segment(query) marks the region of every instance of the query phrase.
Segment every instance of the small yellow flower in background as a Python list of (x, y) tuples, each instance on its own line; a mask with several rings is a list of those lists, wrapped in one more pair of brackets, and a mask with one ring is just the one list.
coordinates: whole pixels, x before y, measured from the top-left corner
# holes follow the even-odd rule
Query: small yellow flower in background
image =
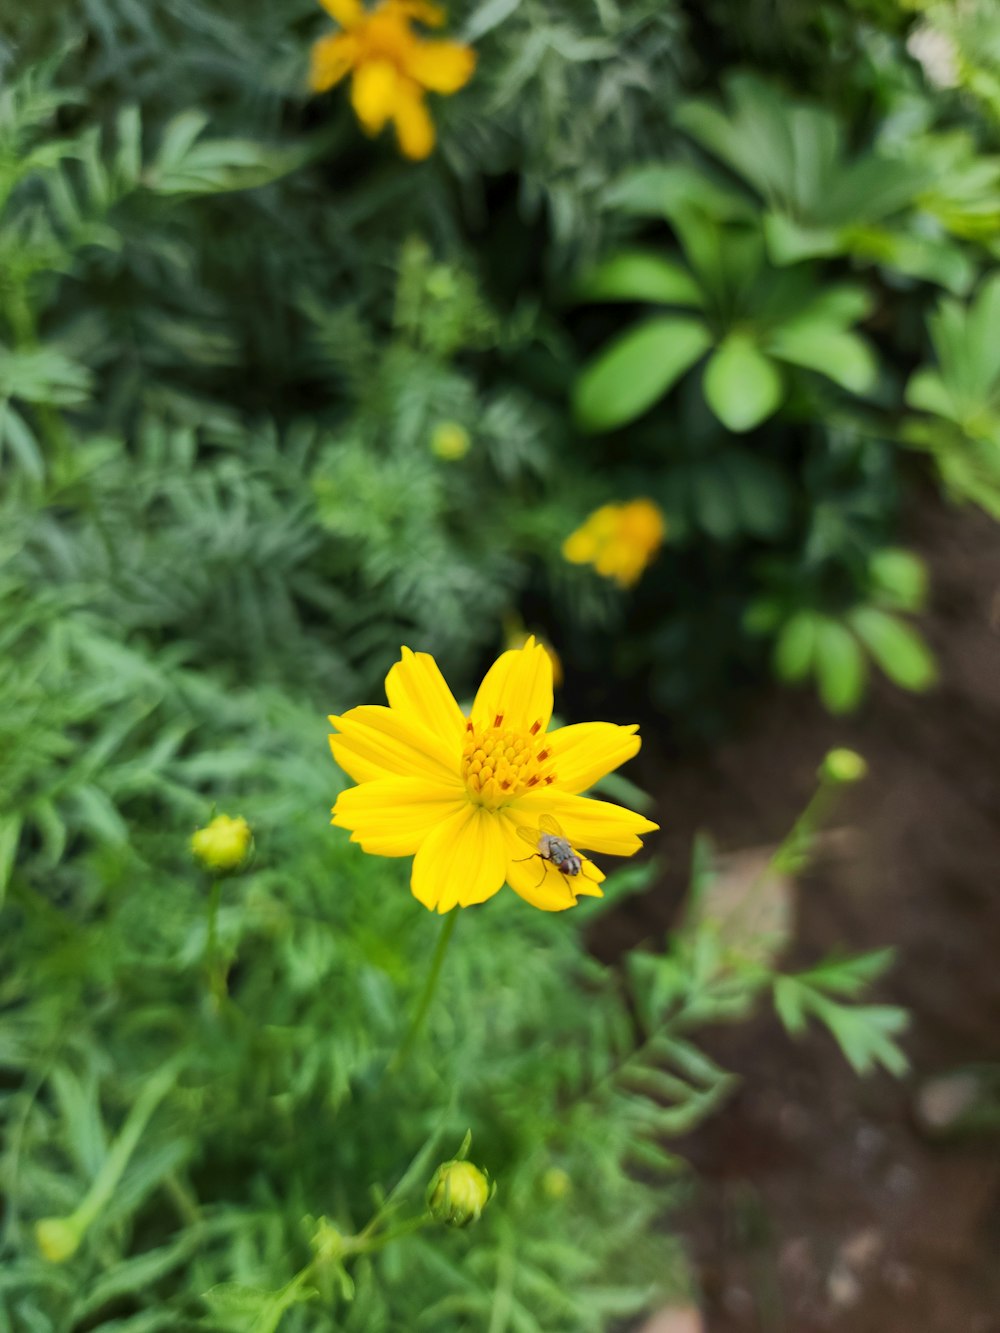
[(439, 424), (432, 433), (430, 443), (431, 452), (438, 458), (444, 461), (457, 461), (466, 456), (471, 446), (471, 438), (468, 431), (458, 422), (446, 421)]
[(252, 840), (252, 833), (246, 820), (242, 817), (232, 818), (226, 815), (218, 815), (207, 826), (195, 832), (190, 843), (192, 853), (205, 868), (216, 873), (232, 873), (241, 868), (248, 854)]
[(351, 103), (364, 132), (376, 136), (392, 119), (401, 151), (414, 161), (428, 157), (435, 144), (435, 129), (424, 100), (426, 91), (452, 95), (470, 80), (476, 64), (475, 51), (460, 42), (424, 39), (413, 30), (413, 21), (437, 28), (445, 21), (442, 9), (426, 0), (382, 0), (372, 9), (366, 9), (359, 0), (319, 0), (323, 7), (340, 26), (341, 31), (321, 38), (313, 45), (309, 82), (314, 93), (326, 92), (351, 72)]
[(483, 1210), (495, 1192), (495, 1183), (491, 1184), (485, 1171), (464, 1160), (453, 1160), (438, 1167), (427, 1189), (427, 1207), (434, 1219), (455, 1227), (464, 1227), (478, 1220)]
[(572, 848), (629, 857), (641, 848), (640, 836), (659, 826), (623, 807), (579, 794), (638, 752), (637, 727), (598, 722), (570, 725), (548, 732), (553, 705), (552, 662), (545, 649), (530, 638), (523, 648), (503, 653), (483, 679), (468, 716), (461, 711), (432, 656), (406, 649), (386, 677), (387, 706), (361, 706), (329, 719), (338, 733), (329, 738), (336, 763), (358, 784), (338, 796), (331, 822), (349, 830), (365, 852), (392, 857), (414, 856), (410, 888), (422, 905), (442, 913), (486, 901), (507, 884), (524, 899), (542, 910), (559, 911), (576, 905), (576, 895), (601, 896), (602, 871), (581, 856), (581, 873), (570, 881), (551, 861), (531, 852), (543, 820), (554, 819)]
[(661, 547), (666, 533), (666, 524), (661, 510), (652, 500), (641, 498), (625, 503), (604, 505), (592, 513), (581, 526), (566, 539), (562, 549), (564, 557), (572, 563), (593, 565), (603, 577), (612, 578), (623, 588), (633, 586)]
[(39, 1220), (34, 1227), (36, 1243), (42, 1256), (47, 1262), (55, 1264), (63, 1263), (73, 1257), (80, 1245), (83, 1235), (82, 1229), (72, 1217), (50, 1217)]

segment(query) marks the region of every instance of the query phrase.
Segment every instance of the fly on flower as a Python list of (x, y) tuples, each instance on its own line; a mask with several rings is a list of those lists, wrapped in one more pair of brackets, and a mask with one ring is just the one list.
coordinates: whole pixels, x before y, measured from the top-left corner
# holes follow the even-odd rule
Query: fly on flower
[[(552, 661), (545, 649), (530, 637), (523, 648), (503, 652), (485, 676), (468, 713), (462, 712), (432, 657), (405, 649), (385, 680), (388, 706), (362, 706), (330, 719), (337, 732), (329, 738), (336, 763), (357, 783), (337, 797), (332, 823), (348, 829), (366, 853), (395, 857), (412, 856), (411, 890), (422, 904), (441, 913), (486, 901), (506, 884), (532, 905), (551, 912), (572, 908), (578, 895), (601, 896), (602, 873), (581, 855), (579, 849), (629, 857), (641, 848), (640, 836), (659, 826), (626, 808), (583, 795), (594, 783), (639, 751), (637, 727), (593, 721), (548, 730), (553, 706)], [(542, 835), (548, 852), (563, 852), (562, 863), (576, 856), (587, 872), (572, 876), (575, 892), (569, 894), (566, 872), (557, 880), (545, 855), (542, 881), (523, 852), (522, 829), (531, 829), (537, 856)]]
[[(569, 877), (583, 876), (598, 884), (603, 877), (597, 867), (579, 855), (565, 836), (559, 824), (551, 815), (543, 814), (539, 817), (537, 829), (522, 827), (517, 830), (523, 840), (535, 848), (533, 856), (521, 858), (528, 862), (536, 856), (542, 861), (542, 874), (539, 885), (543, 882), (551, 864), (562, 877), (575, 905), (578, 896), (569, 882)], [(587, 870), (596, 871), (596, 875), (589, 874)]]

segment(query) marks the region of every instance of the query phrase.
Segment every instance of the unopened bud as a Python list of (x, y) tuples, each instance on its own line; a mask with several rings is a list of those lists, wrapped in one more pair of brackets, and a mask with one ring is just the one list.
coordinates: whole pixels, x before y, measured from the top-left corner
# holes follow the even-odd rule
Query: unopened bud
[(35, 1238), (38, 1248), (44, 1259), (53, 1264), (65, 1263), (76, 1253), (82, 1239), (82, 1230), (72, 1217), (50, 1217), (39, 1220), (35, 1225)]
[(843, 784), (850, 784), (864, 779), (868, 771), (868, 765), (864, 758), (849, 748), (837, 748), (830, 751), (825, 758), (821, 770), (821, 775), (832, 781)]
[(468, 431), (459, 423), (452, 421), (445, 421), (438, 424), (432, 434), (430, 444), (431, 452), (442, 461), (458, 461), (468, 453), (471, 446), (471, 439)]
[(495, 1184), (491, 1184), (485, 1171), (464, 1160), (454, 1160), (440, 1165), (427, 1188), (427, 1207), (434, 1219), (454, 1227), (464, 1227), (478, 1220), (483, 1210), (495, 1191)]
[(541, 1181), (542, 1190), (546, 1197), (554, 1201), (563, 1199), (572, 1191), (573, 1185), (572, 1178), (564, 1169), (557, 1167), (550, 1167), (544, 1172)]
[(242, 817), (233, 818), (226, 815), (218, 815), (204, 828), (197, 830), (191, 839), (191, 850), (195, 857), (205, 868), (218, 874), (232, 874), (242, 868), (251, 846), (252, 834), (247, 821)]

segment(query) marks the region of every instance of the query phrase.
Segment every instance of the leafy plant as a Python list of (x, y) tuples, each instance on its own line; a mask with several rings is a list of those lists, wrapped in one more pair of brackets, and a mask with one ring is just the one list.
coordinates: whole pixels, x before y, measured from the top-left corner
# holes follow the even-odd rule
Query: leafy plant
[(914, 223), (915, 201), (933, 182), (932, 168), (915, 154), (906, 157), (892, 156), (873, 150), (849, 156), (844, 127), (831, 110), (790, 99), (753, 74), (734, 74), (726, 81), (728, 115), (709, 102), (698, 100), (682, 103), (676, 110), (677, 123), (696, 141), (752, 186), (766, 206), (762, 221), (770, 259), (780, 266), (811, 258), (847, 255), (941, 284), (958, 293), (966, 291), (975, 273), (971, 265), (948, 239)]
[(929, 688), (937, 678), (933, 656), (919, 633), (898, 614), (919, 611), (926, 594), (926, 575), (921, 561), (907, 551), (885, 548), (870, 556), (867, 572), (868, 597), (838, 610), (803, 605), (793, 597), (763, 597), (752, 604), (747, 613), (747, 625), (753, 632), (774, 634), (773, 667), (779, 678), (793, 684), (814, 675), (823, 704), (833, 713), (847, 713), (858, 706), (865, 694), (869, 658), (899, 687), (919, 692)]
[[(626, 424), (645, 412), (714, 347), (703, 372), (702, 387), (708, 405), (728, 430), (749, 431), (777, 411), (788, 390), (788, 368), (803, 368), (819, 373), (854, 393), (866, 393), (874, 384), (877, 366), (872, 349), (852, 327), (870, 311), (870, 301), (863, 289), (849, 284), (821, 286), (808, 268), (775, 269), (766, 262), (762, 238), (755, 227), (723, 222), (691, 203), (666, 204), (687, 263), (648, 249), (629, 249), (612, 254), (584, 278), (577, 293), (584, 300), (653, 303), (685, 312), (656, 315), (611, 340), (583, 369), (574, 387), (574, 407), (579, 424), (594, 432)], [(641, 186), (647, 190), (651, 180), (645, 172)]]
[(1000, 518), (1000, 340), (996, 337), (1000, 321), (1000, 275), (992, 275), (983, 281), (973, 299), (966, 305), (944, 297), (928, 320), (931, 341), (937, 356), (937, 367), (923, 366), (910, 377), (905, 393), (907, 404), (927, 416), (910, 419), (904, 426), (904, 439), (932, 454), (946, 489), (957, 498), (975, 501), (995, 517)]

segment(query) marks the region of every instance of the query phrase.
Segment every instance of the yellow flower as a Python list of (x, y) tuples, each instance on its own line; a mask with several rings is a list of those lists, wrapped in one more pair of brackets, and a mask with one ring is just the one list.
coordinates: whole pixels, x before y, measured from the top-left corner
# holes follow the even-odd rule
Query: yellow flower
[[(530, 639), (527, 635), (522, 620), (515, 612), (504, 619), (504, 643), (506, 648), (511, 649), (526, 647)], [(553, 685), (556, 690), (563, 684), (564, 672), (561, 659), (557, 651), (541, 633), (530, 636), (545, 649), (551, 661)]]
[(358, 0), (319, 0), (342, 30), (317, 40), (311, 53), (310, 86), (314, 92), (326, 92), (351, 72), (351, 101), (356, 115), (366, 133), (376, 136), (392, 119), (401, 151), (412, 160), (424, 159), (432, 152), (436, 132), (423, 98), (426, 91), (450, 95), (463, 87), (471, 77), (477, 60), (473, 49), (455, 41), (427, 40), (417, 35), (411, 25), (415, 21), (437, 28), (445, 21), (442, 10), (425, 0), (382, 0), (370, 11)]
[(636, 583), (661, 546), (666, 532), (666, 524), (661, 510), (652, 500), (640, 498), (623, 504), (608, 504), (594, 511), (581, 526), (566, 539), (562, 547), (564, 558), (573, 563), (594, 565), (598, 573), (605, 577), (612, 578), (623, 588), (630, 587)]
[(333, 811), (333, 824), (352, 830), (352, 839), (368, 853), (394, 857), (413, 856), (411, 891), (427, 908), (441, 912), (485, 902), (507, 884), (525, 900), (542, 910), (559, 911), (575, 905), (577, 895), (601, 896), (602, 872), (583, 856), (580, 873), (571, 878), (535, 851), (542, 824), (554, 820), (574, 851), (584, 848), (604, 854), (630, 856), (641, 847), (640, 836), (659, 826), (620, 806), (579, 794), (639, 751), (637, 727), (598, 722), (548, 729), (553, 703), (551, 658), (531, 637), (523, 648), (503, 653), (485, 676), (467, 717), (460, 709), (432, 657), (405, 649), (385, 680), (388, 706), (362, 706), (330, 719), (339, 734), (329, 737), (336, 762), (358, 785), (340, 794)]
[(438, 424), (431, 435), (430, 446), (432, 453), (442, 461), (456, 461), (465, 457), (471, 447), (471, 438), (467, 430), (459, 423), (452, 421), (446, 421)]
[(219, 873), (231, 873), (241, 868), (248, 854), (252, 838), (251, 830), (246, 820), (241, 817), (232, 818), (226, 815), (218, 815), (205, 828), (197, 830), (191, 839), (191, 851), (206, 869)]
[(64, 1263), (76, 1254), (83, 1237), (83, 1230), (71, 1215), (70, 1217), (49, 1217), (42, 1219), (35, 1224), (35, 1239), (40, 1252), (46, 1261), (53, 1264)]

